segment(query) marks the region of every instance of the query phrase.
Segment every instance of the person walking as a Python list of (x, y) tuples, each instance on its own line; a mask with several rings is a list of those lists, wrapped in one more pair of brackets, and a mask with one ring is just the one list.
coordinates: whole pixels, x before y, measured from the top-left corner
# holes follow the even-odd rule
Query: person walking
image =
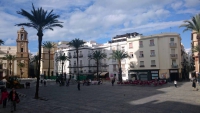
[(3, 103), (3, 108), (6, 108), (7, 101), (9, 93), (8, 93), (6, 88), (4, 88), (2, 93), (1, 96), (1, 100)]
[(114, 86), (115, 80), (115, 75), (112, 80), (112, 86)]
[(13, 112), (13, 110), (16, 111), (16, 103), (19, 102), (19, 98), (18, 94), (17, 94), (15, 89), (13, 87), (9, 94), (9, 99), (11, 102), (11, 112)]
[(174, 84), (177, 89), (177, 82), (178, 81), (174, 80)]
[(80, 90), (80, 81), (78, 81), (78, 87), (77, 85), (79, 92)]
[(198, 91), (197, 84), (196, 86), (197, 81), (196, 76), (193, 76), (192, 79), (192, 88), (193, 86), (195, 92), (195, 90)]
[(44, 80), (44, 86), (46, 86), (46, 80)]

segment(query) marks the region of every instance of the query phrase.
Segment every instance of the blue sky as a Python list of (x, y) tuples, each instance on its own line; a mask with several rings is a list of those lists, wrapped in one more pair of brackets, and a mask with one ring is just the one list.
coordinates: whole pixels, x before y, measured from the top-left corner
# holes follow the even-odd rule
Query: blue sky
[[(61, 41), (69, 41), (75, 38), (79, 38), (87, 41), (92, 40), (96, 41), (99, 43), (105, 43), (113, 37), (117, 35), (134, 32), (140, 33), (144, 35), (149, 35), (166, 32), (175, 32), (181, 34), (182, 42), (187, 50), (190, 49), (191, 35), (189, 31), (183, 33), (183, 28), (178, 28), (183, 22), (184, 20), (188, 20), (194, 15), (200, 12), (200, 0), (0, 0), (0, 38), (5, 41), (5, 45), (16, 45), (17, 31), (21, 28), (13, 25), (24, 22), (29, 22), (25, 18), (17, 14), (16, 11), (18, 11), (22, 8), (30, 12), (32, 8), (31, 6), (32, 2), (36, 7), (43, 7), (44, 9), (49, 11), (53, 9), (55, 13), (60, 15), (59, 20), (63, 22), (63, 28), (55, 28), (54, 31), (44, 31), (43, 41), (52, 41), (56, 42)], [(28, 32), (29, 46), (30, 51), (34, 53), (37, 52), (37, 38), (35, 29), (25, 27), (26, 31)]]

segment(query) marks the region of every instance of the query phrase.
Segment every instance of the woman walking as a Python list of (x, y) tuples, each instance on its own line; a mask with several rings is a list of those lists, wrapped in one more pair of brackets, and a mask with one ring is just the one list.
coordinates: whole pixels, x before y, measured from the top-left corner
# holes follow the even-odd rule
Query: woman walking
[[(9, 95), (9, 99), (11, 100), (11, 112), (12, 112), (14, 111), (12, 110), (16, 111), (16, 103), (19, 102), (19, 97), (14, 88), (12, 88), (12, 90)], [(14, 109), (13, 109), (13, 108), (14, 108)]]
[(198, 89), (196, 85), (197, 81), (196, 76), (193, 76), (192, 79), (192, 86), (194, 89), (194, 90), (198, 91)]
[(6, 88), (4, 88), (2, 93), (1, 96), (1, 101), (3, 101), (3, 108), (6, 108), (7, 98), (8, 100), (8, 95), (9, 95)]

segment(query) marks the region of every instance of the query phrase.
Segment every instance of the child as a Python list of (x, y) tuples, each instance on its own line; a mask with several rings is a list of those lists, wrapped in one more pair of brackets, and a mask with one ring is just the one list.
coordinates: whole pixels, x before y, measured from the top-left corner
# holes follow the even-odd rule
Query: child
[(177, 89), (177, 82), (178, 81), (174, 80), (174, 84)]

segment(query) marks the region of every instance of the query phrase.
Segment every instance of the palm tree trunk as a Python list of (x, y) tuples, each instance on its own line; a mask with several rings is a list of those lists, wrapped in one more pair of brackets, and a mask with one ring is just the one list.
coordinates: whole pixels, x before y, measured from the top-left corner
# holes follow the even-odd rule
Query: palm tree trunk
[(119, 69), (119, 81), (122, 82), (122, 70), (120, 66)]
[(78, 54), (78, 49), (76, 49), (77, 61), (77, 78), (79, 82), (79, 67)]
[(62, 79), (63, 77), (63, 66), (64, 62), (62, 60)]
[(99, 73), (98, 65), (99, 61), (97, 59), (97, 82), (99, 80), (99, 76), (98, 71)]
[(11, 60), (9, 64), (10, 64), (10, 77), (11, 75), (11, 64), (12, 66), (11, 62)]
[(50, 79), (50, 48), (49, 50), (49, 61), (48, 74), (48, 79)]
[(40, 66), (41, 56), (41, 52), (42, 38), (43, 34), (42, 31), (38, 31), (37, 36), (38, 34), (38, 47), (39, 51), (38, 60), (38, 64), (37, 77), (36, 90), (35, 95), (35, 99), (38, 99), (39, 97), (39, 80), (40, 76), (39, 78), (40, 74)]

